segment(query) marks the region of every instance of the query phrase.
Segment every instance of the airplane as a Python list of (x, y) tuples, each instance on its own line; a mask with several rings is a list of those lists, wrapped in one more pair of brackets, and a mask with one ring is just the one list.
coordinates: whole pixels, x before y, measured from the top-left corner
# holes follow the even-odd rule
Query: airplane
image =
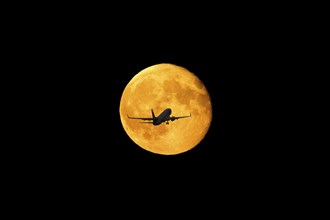
[(155, 125), (159, 125), (166, 121), (167, 126), (170, 123), (167, 121), (172, 121), (177, 120), (183, 118), (191, 117), (191, 112), (190, 115), (182, 116), (174, 117), (176, 116), (170, 116), (172, 112), (173, 111), (169, 108), (166, 108), (162, 113), (157, 116), (156, 117), (154, 113), (152, 108), (151, 110), (152, 114), (152, 118), (134, 117), (126, 116), (130, 119), (138, 119), (147, 121), (149, 122), (140, 122), (143, 123), (149, 123)]

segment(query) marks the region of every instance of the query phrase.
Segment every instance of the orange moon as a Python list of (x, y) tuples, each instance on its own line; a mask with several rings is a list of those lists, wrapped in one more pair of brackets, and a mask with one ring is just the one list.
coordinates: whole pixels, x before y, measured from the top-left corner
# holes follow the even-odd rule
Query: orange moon
[[(167, 63), (161, 63), (146, 68), (137, 73), (128, 83), (123, 92), (121, 97), (119, 110), (121, 122), (124, 129), (132, 141), (145, 150), (156, 154), (167, 155), (174, 155), (186, 152), (197, 146), (203, 140), (209, 129), (212, 118), (212, 108), (210, 96), (203, 82), (194, 74), (187, 69), (183, 67)], [(130, 119), (126, 116), (139, 117), (152, 117), (151, 108), (157, 117), (165, 108), (171, 108), (172, 111), (171, 116), (183, 116), (191, 114), (191, 117), (179, 119), (174, 121), (169, 121), (169, 124), (163, 123), (157, 126), (152, 124), (140, 123), (144, 121)]]

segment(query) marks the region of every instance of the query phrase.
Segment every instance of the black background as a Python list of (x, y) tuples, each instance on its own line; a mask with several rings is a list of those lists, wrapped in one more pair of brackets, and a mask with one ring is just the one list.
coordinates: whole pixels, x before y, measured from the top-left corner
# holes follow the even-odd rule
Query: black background
[[(211, 209), (215, 206), (216, 213), (223, 208), (237, 213), (241, 210), (259, 213), (260, 209), (281, 209), (283, 203), (289, 208), (305, 195), (300, 190), (304, 180), (294, 181), (295, 177), (305, 173), (309, 165), (301, 165), (310, 158), (301, 156), (302, 146), (295, 142), (302, 137), (293, 124), (302, 118), (291, 108), (301, 93), (295, 87), (299, 82), (302, 71), (297, 71), (297, 67), (304, 67), (300, 60), (306, 53), (305, 46), (306, 24), (314, 26), (308, 19), (303, 20), (292, 11), (307, 14), (304, 10), (284, 5), (275, 6), (245, 5), (235, 3), (231, 6), (196, 5), (195, 9), (190, 8), (191, 3), (181, 8), (172, 4), (151, 10), (149, 5), (142, 11), (129, 3), (120, 9), (110, 6), (81, 4), (71, 6), (66, 5), (36, 6), (31, 11), (21, 4), (21, 14), (17, 5), (6, 19), (14, 23), (5, 34), (9, 40), (4, 42), (10, 49), (4, 58), (10, 60), (8, 74), (13, 80), (7, 93), (15, 96), (10, 107), (15, 116), (8, 119), (13, 121), (8, 129), (11, 155), (3, 153), (5, 170), (10, 174), (8, 181), (24, 204), (31, 204), (32, 199), (36, 198), (47, 206), (49, 200), (67, 207), (82, 207), (96, 205), (97, 209), (111, 209), (123, 206), (128, 211), (120, 214), (130, 213), (129, 205), (143, 204), (146, 209), (154, 202), (162, 214), (188, 203), (190, 213), (201, 210), (201, 205), (208, 203)], [(132, 77), (144, 68), (159, 63), (170, 63), (185, 67), (199, 77), (203, 81), (211, 96), (213, 117), (209, 131), (197, 147), (183, 154), (172, 156), (156, 155), (141, 149), (127, 136), (120, 122), (119, 107), (122, 92)], [(203, 211), (203, 215), (213, 210)], [(279, 213), (275, 210), (269, 213)]]
[[(268, 173), (278, 173), (287, 162), (289, 153), (280, 138), (282, 134), (278, 127), (283, 105), (277, 105), (283, 86), (278, 83), (286, 80), (286, 73), (291, 69), (284, 68), (293, 49), (285, 44), (292, 40), (288, 34), (278, 31), (278, 23), (271, 18), (264, 20), (260, 18), (266, 15), (255, 16), (236, 13), (210, 16), (207, 20), (198, 20), (199, 16), (183, 16), (176, 20), (161, 19), (156, 23), (152, 23), (152, 16), (139, 19), (121, 19), (108, 13), (99, 13), (86, 14), (78, 11), (50, 17), (42, 20), (40, 14), (33, 19), (20, 21), (19, 33), (13, 36), (18, 50), (13, 52), (22, 60), (18, 65), (26, 71), (17, 79), (27, 86), (27, 93), (20, 93), (24, 108), (23, 117), (28, 121), (22, 129), (30, 133), (23, 139), (32, 147), (23, 149), (23, 154), (33, 155), (28, 164), (33, 164), (44, 173), (57, 173), (62, 176), (103, 180), (107, 183), (124, 175), (135, 179), (139, 176), (154, 178), (187, 175), (192, 178), (217, 178), (231, 180), (237, 183), (250, 176), (265, 178)], [(209, 131), (197, 147), (183, 154), (172, 156), (157, 155), (146, 151), (137, 146), (126, 134), (120, 122), (119, 109), (120, 100), (123, 90), (132, 77), (144, 68), (158, 63), (170, 63), (184, 67), (198, 76), (204, 83), (211, 97), (213, 117)]]
[[(236, 204), (236, 197), (246, 206), (259, 193), (258, 198), (260, 202), (283, 194), (285, 188), (295, 188), (294, 184), (290, 185), (290, 180), (300, 169), (295, 157), (294, 141), (286, 141), (284, 137), (292, 135), (290, 125), (287, 121), (288, 104), (294, 99), (283, 94), (290, 82), (290, 73), (295, 70), (292, 65), (296, 49), (304, 50), (295, 46), (296, 36), (289, 34), (296, 22), (278, 21), (279, 15), (267, 17), (268, 10), (256, 13), (235, 6), (229, 11), (224, 8), (204, 11), (208, 16), (185, 8), (174, 17), (172, 8), (162, 13), (149, 11), (135, 16), (119, 16), (107, 8), (103, 10), (81, 10), (74, 8), (52, 12), (46, 10), (29, 15), (29, 19), (19, 19), (11, 38), (14, 42), (11, 52), (7, 57), (15, 57), (12, 69), (15, 87), (19, 87), (18, 98), (14, 100), (20, 106), (13, 109), (20, 121), (12, 125), (19, 130), (12, 139), (13, 158), (7, 167), (17, 167), (13, 175), (18, 176), (16, 183), (25, 183), (22, 192), (39, 192), (47, 198), (60, 198), (60, 202), (87, 201), (89, 197), (102, 207), (117, 194), (115, 203), (127, 207), (127, 199), (138, 205), (147, 194), (151, 194), (149, 202), (155, 199), (174, 202), (183, 202), (198, 204), (220, 200), (223, 204)], [(185, 153), (173, 156), (156, 155), (140, 148), (127, 136), (120, 122), (119, 107), (122, 92), (133, 76), (146, 67), (160, 63), (170, 63), (187, 68), (203, 81), (211, 97), (213, 117), (209, 131), (199, 145)]]
[[(161, 28), (157, 34), (144, 33), (141, 37), (140, 33), (133, 33), (127, 38), (121, 36), (108, 40), (110, 33), (95, 32), (93, 36), (87, 35), (83, 37), (75, 32), (62, 40), (51, 38), (52, 42), (46, 42), (45, 47), (48, 56), (42, 58), (45, 74), (41, 87), (47, 91), (42, 98), (48, 104), (44, 106), (49, 113), (45, 125), (52, 128), (49, 134), (52, 139), (45, 139), (47, 145), (52, 147), (46, 149), (52, 159), (58, 158), (63, 161), (63, 167), (79, 166), (89, 168), (95, 171), (104, 171), (113, 165), (133, 169), (147, 163), (149, 168), (158, 165), (166, 167), (185, 167), (211, 165), (208, 168), (240, 171), (249, 168), (263, 169), (262, 163), (269, 161), (271, 154), (270, 146), (273, 140), (266, 139), (268, 131), (262, 127), (270, 117), (264, 114), (268, 107), (269, 94), (265, 95), (265, 91), (271, 84), (269, 76), (273, 70), (266, 55), (264, 50), (272, 50), (254, 39), (242, 38), (240, 32), (230, 32), (221, 34), (209, 33), (209, 37), (199, 38), (195, 32), (163, 33)], [(132, 77), (144, 68), (159, 63), (170, 63), (185, 67), (195, 74), (203, 81), (211, 96), (213, 117), (209, 131), (201, 143), (194, 149), (184, 154), (173, 156), (156, 155), (143, 150), (132, 142), (123, 129), (119, 115), (119, 105), (122, 92)]]
[[(188, 27), (176, 24), (176, 29), (163, 23), (157, 26), (144, 26), (136, 30), (133, 25), (123, 24), (115, 28), (111, 24), (83, 21), (76, 22), (72, 19), (59, 25), (57, 21), (52, 23), (48, 20), (41, 33), (37, 28), (28, 29), (26, 33), (31, 33), (22, 46), (24, 51), (19, 55), (26, 59), (24, 66), (30, 71), (22, 78), (33, 82), (29, 90), (34, 92), (29, 98), (31, 109), (41, 124), (37, 126), (40, 137), (36, 139), (44, 146), (45, 155), (41, 158), (46, 161), (60, 160), (60, 167), (82, 166), (95, 171), (105, 171), (110, 165), (133, 168), (146, 163), (152, 168), (154, 163), (167, 166), (201, 166), (212, 163), (212, 168), (239, 171), (248, 167), (262, 169), (262, 164), (273, 159), (274, 152), (271, 146), (276, 142), (274, 138), (268, 138), (271, 133), (269, 127), (276, 119), (267, 113), (270, 108), (274, 109), (270, 102), (277, 90), (273, 90), (282, 56), (277, 54), (281, 49), (281, 41), (268, 33), (266, 28), (261, 29), (244, 20), (225, 22), (213, 27), (196, 26)], [(158, 63), (170, 63), (182, 66), (194, 73), (203, 81), (211, 96), (213, 116), (209, 132), (197, 147), (186, 153), (174, 156), (163, 156), (144, 151), (132, 142), (123, 129), (119, 115), (119, 107), (121, 95), (125, 87), (132, 77), (144, 68)], [(33, 107), (30, 103), (37, 104), (37, 108)]]

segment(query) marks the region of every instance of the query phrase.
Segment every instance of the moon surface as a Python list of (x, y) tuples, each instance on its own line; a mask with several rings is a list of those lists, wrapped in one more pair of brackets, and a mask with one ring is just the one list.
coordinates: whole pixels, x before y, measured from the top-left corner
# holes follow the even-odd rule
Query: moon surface
[[(124, 129), (132, 141), (142, 148), (152, 153), (164, 155), (174, 155), (183, 153), (195, 147), (202, 141), (209, 129), (212, 118), (212, 108), (210, 96), (203, 82), (194, 74), (187, 69), (183, 67), (168, 63), (162, 63), (147, 67), (139, 72), (129, 81), (124, 90), (121, 97), (119, 110), (121, 122)], [(134, 117), (152, 117), (151, 108), (157, 117), (165, 108), (171, 108), (172, 112), (171, 116), (185, 116), (191, 113), (191, 117), (183, 118), (156, 126), (152, 124), (142, 123), (143, 120), (128, 119), (127, 115)]]

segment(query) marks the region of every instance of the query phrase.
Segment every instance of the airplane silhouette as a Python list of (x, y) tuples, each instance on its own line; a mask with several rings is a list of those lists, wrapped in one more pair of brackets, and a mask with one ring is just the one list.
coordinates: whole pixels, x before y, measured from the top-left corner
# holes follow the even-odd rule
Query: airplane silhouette
[(172, 111), (170, 108), (166, 108), (162, 113), (157, 116), (156, 117), (154, 113), (152, 108), (151, 110), (152, 114), (152, 118), (134, 117), (126, 116), (130, 119), (135, 119), (146, 120), (149, 122), (140, 122), (143, 123), (147, 123), (155, 125), (159, 125), (163, 123), (163, 122), (167, 122), (165, 123), (168, 124), (170, 123), (167, 121), (172, 121), (177, 120), (183, 118), (191, 117), (191, 112), (190, 115), (184, 116), (180, 116), (176, 117), (174, 116), (170, 116)]

